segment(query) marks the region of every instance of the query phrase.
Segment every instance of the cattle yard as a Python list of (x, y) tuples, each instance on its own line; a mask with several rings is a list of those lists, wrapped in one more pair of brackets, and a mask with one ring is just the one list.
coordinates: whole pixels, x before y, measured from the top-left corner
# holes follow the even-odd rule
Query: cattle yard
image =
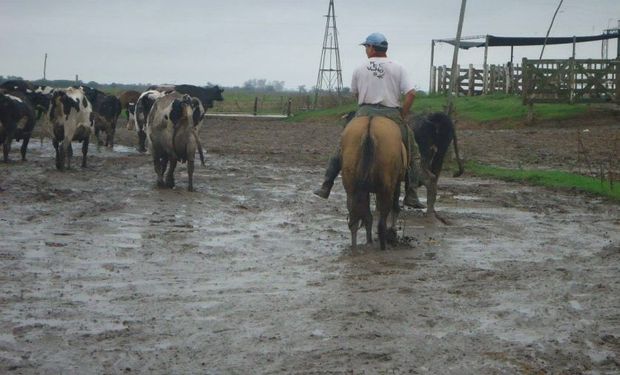
[[(73, 162), (71, 169), (59, 172), (54, 165), (54, 147), (47, 137), (40, 143), (37, 132), (30, 143), (27, 161), (21, 163), (16, 141), (9, 162), (0, 164), (1, 277), (0, 373), (60, 373), (451, 373), (456, 367), (468, 373), (615, 373), (619, 368), (620, 328), (618, 324), (620, 240), (618, 204), (591, 196), (478, 178), (466, 173), (461, 178), (441, 177), (436, 207), (448, 224), (426, 218), (421, 210), (404, 209), (398, 223), (399, 242), (383, 251), (360, 241), (357, 252), (351, 252), (344, 191), (339, 178), (328, 201), (311, 194), (321, 181), (324, 166), (341, 129), (341, 124), (236, 118), (208, 118), (199, 135), (206, 152), (206, 166), (194, 169), (194, 192), (187, 192), (186, 165), (178, 166), (175, 189), (158, 189), (151, 156), (137, 152), (138, 136), (119, 120), (114, 149), (91, 145), (85, 169)], [(569, 169), (575, 160), (574, 127), (547, 126), (495, 130), (459, 124), (459, 145), (464, 158), (499, 165), (523, 164)], [(604, 149), (611, 134), (620, 132), (616, 119), (601, 118), (578, 124), (589, 128), (584, 144), (591, 150)]]

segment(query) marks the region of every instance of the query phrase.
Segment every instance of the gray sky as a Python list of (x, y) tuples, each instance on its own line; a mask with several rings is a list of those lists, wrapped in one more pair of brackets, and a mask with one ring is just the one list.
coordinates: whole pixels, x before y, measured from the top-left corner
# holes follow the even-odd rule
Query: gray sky
[[(0, 75), (19, 75), (27, 79), (42, 79), (44, 54), (48, 53), (47, 79), (73, 79), (77, 73), (82, 81), (133, 83), (186, 83), (203, 85), (209, 82), (227, 86), (240, 86), (251, 78), (284, 81), (287, 88), (295, 89), (302, 84), (310, 90), (316, 83), (329, 0), (155, 0), (143, 1), (99, 0), (0, 0)], [(431, 39), (455, 38), (461, 0), (334, 0), (344, 84), (349, 87), (352, 70), (366, 59), (360, 44), (368, 34), (377, 31), (386, 35), (390, 44), (388, 55), (404, 65), (418, 88), (428, 89)], [(559, 0), (468, 0), (462, 35), (533, 36), (544, 37)], [(555, 22), (550, 36), (595, 35), (610, 27), (617, 27), (620, 16), (620, 0), (565, 0)], [(601, 41), (577, 45), (577, 58), (601, 58)], [(484, 47), (459, 53), (461, 65), (482, 65)], [(436, 48), (435, 65), (450, 65), (454, 47), (440, 43)], [(510, 47), (497, 47), (490, 50), (489, 63), (500, 64), (510, 60)], [(544, 58), (568, 58), (572, 52), (572, 45), (546, 47)], [(537, 58), (541, 47), (515, 47), (515, 62), (520, 62), (522, 57)], [(609, 42), (610, 57), (616, 57), (616, 40)]]

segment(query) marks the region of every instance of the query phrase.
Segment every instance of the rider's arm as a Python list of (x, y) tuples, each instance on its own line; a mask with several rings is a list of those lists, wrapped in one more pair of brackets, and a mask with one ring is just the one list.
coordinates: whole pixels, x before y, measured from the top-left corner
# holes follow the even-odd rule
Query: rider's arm
[(406, 119), (409, 113), (411, 107), (414, 101), (416, 93), (413, 89), (411, 90), (405, 94), (401, 111), (401, 118)]

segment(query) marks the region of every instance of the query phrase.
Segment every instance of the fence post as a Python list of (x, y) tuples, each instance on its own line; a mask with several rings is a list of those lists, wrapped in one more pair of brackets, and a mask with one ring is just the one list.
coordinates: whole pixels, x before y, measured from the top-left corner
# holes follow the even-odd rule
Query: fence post
[(468, 75), (468, 96), (474, 96), (475, 86), (475, 73), (474, 69), (473, 64), (469, 64)]
[(437, 77), (436, 79), (437, 72), (437, 68), (433, 66), (431, 72), (431, 83), (429, 88), (429, 92), (434, 95), (437, 91), (436, 87), (436, 83)]
[(575, 59), (573, 58), (569, 58), (569, 78), (568, 76), (569, 83), (568, 81), (569, 87), (569, 103), (573, 104), (575, 99), (576, 80), (575, 71)]
[(504, 67), (505, 79), (505, 93), (507, 94), (511, 93), (512, 85), (511, 69), (512, 65), (511, 63), (507, 63)]
[(291, 115), (292, 100), (293, 99), (289, 97), (288, 99), (287, 112), (287, 117), (290, 117)]
[[(615, 85), (615, 102), (619, 104), (620, 104), (620, 60), (618, 60), (614, 63), (615, 65), (615, 69), (616, 75), (615, 73), (616, 78)], [(619, 41), (619, 50), (620, 52), (620, 43)], [(620, 41), (620, 38), (618, 40)]]
[(255, 97), (253, 112), (254, 117), (255, 116), (257, 115), (258, 105), (258, 97)]
[(437, 86), (437, 92), (439, 93), (443, 93), (443, 91), (444, 85), (443, 87), (444, 82), (443, 81), (445, 72), (444, 70), (444, 66), (440, 66), (438, 69)]

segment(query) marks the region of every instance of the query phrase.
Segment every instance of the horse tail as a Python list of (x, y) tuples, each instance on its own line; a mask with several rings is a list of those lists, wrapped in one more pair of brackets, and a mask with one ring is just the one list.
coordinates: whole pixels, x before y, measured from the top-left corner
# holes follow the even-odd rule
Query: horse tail
[(192, 134), (194, 137), (196, 142), (201, 164), (203, 167), (206, 166), (205, 162), (203, 149), (199, 137), (196, 133), (195, 129), (192, 129)]
[(360, 162), (358, 165), (358, 174), (359, 178), (357, 186), (367, 191), (372, 186), (371, 171), (375, 157), (375, 147), (374, 142), (370, 133), (370, 129), (372, 121), (372, 117), (369, 117), (368, 123), (365, 136), (362, 140), (360, 152)]

